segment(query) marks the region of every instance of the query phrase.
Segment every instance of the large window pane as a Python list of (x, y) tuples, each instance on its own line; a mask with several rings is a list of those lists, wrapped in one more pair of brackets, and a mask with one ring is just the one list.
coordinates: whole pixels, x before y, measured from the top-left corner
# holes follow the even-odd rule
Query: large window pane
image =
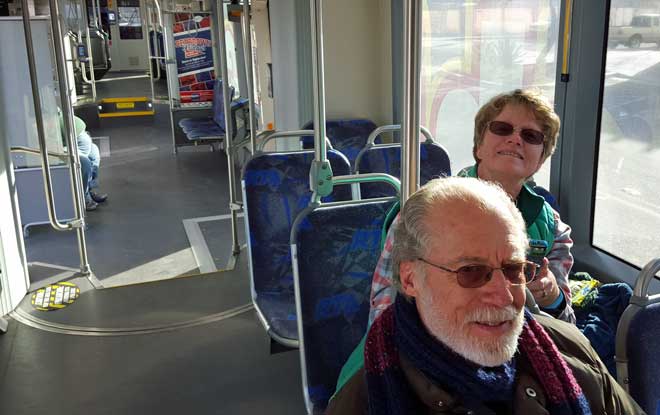
[(660, 9), (660, 0), (645, 1), (611, 0), (610, 21), (598, 162), (593, 241), (594, 245), (637, 266), (642, 266), (659, 253), (660, 241), (660, 193), (657, 188), (660, 181), (660, 48), (660, 17), (656, 11)]
[[(481, 105), (497, 94), (517, 88), (536, 88), (552, 102), (557, 61), (557, 48), (560, 0), (512, 1), (508, 0), (472, 1), (440, 0), (425, 0), (423, 12), (422, 92), (421, 121), (448, 150), (452, 161), (452, 170), (456, 171), (475, 162), (472, 156), (473, 128), (474, 116)], [(549, 183), (549, 160), (535, 178), (538, 183), (547, 187)]]

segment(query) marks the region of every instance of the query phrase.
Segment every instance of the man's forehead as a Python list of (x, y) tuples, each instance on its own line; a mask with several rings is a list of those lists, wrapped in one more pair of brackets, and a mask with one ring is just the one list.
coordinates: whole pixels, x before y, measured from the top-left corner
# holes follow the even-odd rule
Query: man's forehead
[(445, 257), (442, 259), (454, 261), (461, 258), (486, 260), (495, 256), (500, 257), (504, 256), (511, 257), (519, 256), (524, 247), (520, 246), (520, 231), (503, 213), (489, 209), (485, 210), (464, 204), (452, 204), (448, 209), (439, 210), (426, 221), (427, 230), (431, 237), (432, 250), (435, 251), (433, 258)]

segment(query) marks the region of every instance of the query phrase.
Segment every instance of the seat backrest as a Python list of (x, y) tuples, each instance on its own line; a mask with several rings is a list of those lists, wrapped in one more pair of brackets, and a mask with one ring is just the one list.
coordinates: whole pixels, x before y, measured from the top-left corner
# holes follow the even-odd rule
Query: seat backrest
[[(213, 119), (224, 131), (225, 125), (224, 102), (223, 96), (222, 85), (222, 79), (216, 79), (214, 84), (213, 97)], [(235, 90), (232, 85), (230, 88), (230, 102), (232, 101), (234, 96)]]
[[(302, 151), (291, 153), (258, 153), (247, 162), (242, 173), (243, 196), (246, 219), (248, 246), (251, 264), (250, 269), (253, 286), (253, 299), (261, 292), (279, 292), (288, 291), (293, 295), (293, 277), (291, 263), (289, 242), (291, 227), (297, 215), (308, 205), (312, 195), (309, 186), (309, 171), (314, 155), (313, 151)], [(348, 161), (344, 156), (333, 150), (328, 150), (328, 157), (334, 174), (339, 175), (349, 174), (350, 169)], [(351, 200), (350, 186), (345, 185), (336, 187), (331, 195), (322, 200), (326, 201), (334, 201)]]
[(559, 211), (559, 205), (555, 196), (548, 191), (548, 190), (541, 186), (537, 185), (536, 184), (533, 188), (534, 192), (543, 197), (547, 203), (551, 205), (551, 207), (557, 211)]
[[(627, 377), (627, 383), (630, 394), (641, 407), (649, 414), (656, 414), (660, 408), (660, 360), (657, 353), (660, 349), (660, 299), (656, 299), (656, 302), (642, 306), (635, 304), (630, 304), (623, 315), (617, 331), (617, 337), (623, 336), (626, 344), (626, 356), (621, 356), (628, 359), (627, 374), (617, 365), (618, 377)], [(617, 360), (621, 357), (618, 346), (617, 349)]]
[[(372, 131), (377, 127), (371, 120), (365, 119), (336, 119), (332, 120), (326, 120), (326, 134), (335, 149), (347, 156), (352, 167), (359, 152), (366, 144), (368, 138)], [(313, 136), (304, 136), (300, 138), (304, 149), (313, 148)], [(314, 129), (314, 122), (309, 122), (301, 129)]]
[[(399, 143), (385, 145), (380, 145), (366, 148), (359, 154), (354, 170), (360, 173), (386, 173), (399, 178), (401, 173), (401, 147)], [(423, 185), (434, 178), (451, 175), (450, 157), (444, 147), (434, 142), (422, 142), (420, 146), (420, 184)], [(395, 192), (392, 187), (382, 183), (366, 183), (360, 185), (361, 197), (365, 199), (387, 196), (394, 196)]]
[(394, 202), (393, 200), (361, 201), (338, 206), (324, 206), (307, 209), (297, 217), (291, 237), (298, 311), (298, 327), (302, 367), (303, 387), (308, 413), (322, 412), (334, 390), (341, 368), (366, 331), (369, 311), (369, 298), (373, 271), (380, 255), (380, 233), (386, 214)]

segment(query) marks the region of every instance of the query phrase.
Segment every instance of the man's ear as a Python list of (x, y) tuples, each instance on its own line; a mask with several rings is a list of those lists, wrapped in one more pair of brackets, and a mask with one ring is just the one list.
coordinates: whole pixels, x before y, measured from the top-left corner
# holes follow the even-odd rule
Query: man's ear
[(404, 293), (411, 297), (417, 297), (418, 295), (417, 279), (415, 277), (415, 265), (414, 261), (406, 261), (400, 263), (399, 268), (399, 272), (401, 284), (402, 289)]

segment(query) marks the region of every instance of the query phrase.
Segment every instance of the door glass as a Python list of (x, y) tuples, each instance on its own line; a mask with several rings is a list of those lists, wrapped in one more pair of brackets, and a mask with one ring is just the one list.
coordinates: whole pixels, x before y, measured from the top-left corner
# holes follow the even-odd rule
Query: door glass
[(123, 39), (142, 39), (142, 21), (139, 0), (118, 0), (118, 22), (120, 38)]
[[(457, 171), (474, 163), (472, 152), (474, 117), (480, 106), (497, 94), (519, 88), (533, 88), (539, 90), (551, 103), (554, 96), (560, 0), (542, 0), (519, 2), (504, 1), (483, 1), (425, 0), (423, 4), (422, 77), (421, 81), (422, 89), (421, 121), (448, 150), (452, 160), (452, 170)], [(549, 183), (549, 159), (535, 178), (538, 183), (546, 187)]]
[(660, 0), (649, 1), (644, 4), (649, 8), (630, 8), (630, 2), (622, 0), (613, 0), (610, 12), (608, 48), (606, 60), (596, 191), (593, 240), (594, 245), (614, 255), (640, 267), (658, 254), (657, 249), (660, 244), (660, 193), (656, 190), (660, 179), (660, 149), (660, 51), (656, 42), (660, 33), (653, 33), (648, 24), (651, 16), (648, 10), (659, 10)]

